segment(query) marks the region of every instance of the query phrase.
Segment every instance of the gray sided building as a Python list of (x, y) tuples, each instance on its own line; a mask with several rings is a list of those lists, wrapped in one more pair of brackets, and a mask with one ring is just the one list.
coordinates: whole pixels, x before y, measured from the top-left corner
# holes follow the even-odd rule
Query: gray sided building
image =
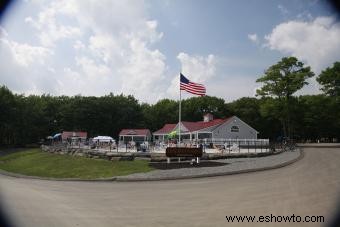
[[(204, 117), (203, 121), (193, 122), (181, 121), (181, 139), (185, 140), (208, 139), (257, 139), (258, 132), (253, 128), (236, 116), (224, 119), (213, 119), (213, 115), (207, 113)], [(173, 131), (178, 131), (179, 125), (177, 124), (166, 124), (159, 130), (153, 133), (153, 137), (154, 141), (166, 141), (168, 138), (168, 134)]]

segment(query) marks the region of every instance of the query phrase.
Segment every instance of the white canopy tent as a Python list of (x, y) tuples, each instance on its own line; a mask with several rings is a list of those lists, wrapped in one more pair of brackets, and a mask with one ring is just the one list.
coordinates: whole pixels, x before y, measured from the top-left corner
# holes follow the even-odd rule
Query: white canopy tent
[(93, 140), (92, 138), (93, 142), (105, 142), (103, 143), (107, 142), (107, 143), (111, 142), (115, 142), (115, 141), (112, 137), (108, 136), (96, 136), (98, 137), (94, 137)]

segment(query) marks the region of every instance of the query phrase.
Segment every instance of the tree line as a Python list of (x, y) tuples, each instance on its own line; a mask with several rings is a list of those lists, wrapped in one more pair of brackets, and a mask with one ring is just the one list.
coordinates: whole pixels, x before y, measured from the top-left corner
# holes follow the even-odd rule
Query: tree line
[[(315, 75), (311, 69), (293, 57), (287, 57), (267, 69), (264, 74), (257, 80), (262, 86), (257, 92), (257, 97), (246, 97), (227, 103), (224, 99), (210, 96), (198, 97), (193, 97), (182, 101), (182, 121), (200, 121), (205, 113), (211, 113), (217, 118), (224, 118), (234, 115), (239, 117), (260, 132), (259, 138), (268, 138), (275, 140), (280, 137), (289, 137), (301, 140), (311, 139), (311, 140), (340, 138), (340, 62), (335, 62), (333, 66), (326, 69), (318, 75), (317, 80), (321, 85), (323, 94), (315, 95), (306, 95), (296, 96), (295, 93), (307, 84), (307, 79)], [(89, 136), (108, 135), (118, 138), (119, 131), (124, 128), (147, 128), (154, 132), (159, 129), (166, 123), (178, 123), (178, 101), (167, 99), (163, 99), (154, 104), (142, 103), (132, 96), (118, 95), (109, 94), (101, 97), (85, 96), (71, 96), (31, 95), (27, 96), (13, 93), (6, 86), (0, 86), (0, 146), (22, 145), (36, 143), (50, 135), (63, 131), (87, 131)]]

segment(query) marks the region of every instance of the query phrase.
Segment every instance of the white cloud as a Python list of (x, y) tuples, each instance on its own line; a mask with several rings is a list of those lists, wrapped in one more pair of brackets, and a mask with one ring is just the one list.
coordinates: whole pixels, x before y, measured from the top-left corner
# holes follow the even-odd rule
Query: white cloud
[[(313, 20), (304, 21), (298, 20), (289, 21), (278, 25), (273, 29), (271, 33), (265, 36), (266, 42), (265, 46), (266, 46), (273, 50), (277, 50), (286, 55), (291, 55), (296, 57), (304, 62), (311, 67), (317, 76), (324, 68), (331, 66), (336, 61), (340, 60), (340, 44), (339, 40), (340, 34), (340, 23), (336, 22), (333, 17), (318, 17)], [(296, 94), (311, 94), (320, 93), (319, 89), (319, 85), (313, 77), (307, 81), (311, 84), (306, 86)]]
[(256, 33), (252, 34), (248, 34), (248, 39), (255, 43), (258, 43), (259, 42), (258, 37)]
[(215, 76), (216, 68), (216, 60), (215, 56), (211, 54), (207, 56), (206, 57), (197, 55), (191, 56), (185, 53), (179, 53), (177, 57), (180, 61), (182, 66), (182, 72), (186, 74), (186, 73), (190, 74), (190, 77), (194, 80), (202, 82), (204, 82), (211, 78)]
[(108, 76), (111, 72), (110, 68), (103, 64), (96, 64), (93, 59), (92, 59), (85, 57), (77, 57), (76, 59), (76, 63), (82, 70), (86, 75), (98, 77)]
[(304, 61), (311, 66), (314, 71), (318, 73), (323, 69), (331, 65), (335, 61), (340, 59), (340, 44), (339, 40), (340, 34), (340, 24), (330, 17), (319, 17), (311, 21), (291, 21), (279, 24), (273, 29), (271, 33), (265, 36), (267, 42), (266, 44), (270, 49), (279, 51), (283, 53), (295, 56), (299, 59)]
[(230, 102), (238, 99), (241, 97), (255, 97), (256, 91), (256, 87), (259, 87), (256, 83), (254, 78), (248, 75), (242, 74), (223, 74), (220, 76), (224, 79), (208, 83), (209, 90), (210, 90), (209, 95), (223, 98), (227, 101), (225, 102)]
[(42, 94), (44, 90), (55, 91), (53, 85), (55, 81), (53, 77), (45, 76), (53, 72), (53, 67), (50, 67), (50, 59), (54, 52), (42, 46), (33, 46), (25, 43), (23, 44), (10, 40), (8, 35), (7, 37), (0, 38), (0, 66), (1, 72), (0, 83), (7, 86), (14, 91), (20, 93), (24, 92), (38, 94)]
[(0, 38), (3, 37), (7, 37), (8, 35), (7, 31), (1, 26), (0, 27)]
[(311, 13), (307, 10), (306, 10), (302, 12), (297, 15), (296, 16), (297, 19), (300, 20), (309, 20), (309, 21), (313, 20), (313, 17)]
[[(239, 62), (234, 59), (227, 61), (223, 57), (211, 55), (205, 56), (192, 56), (185, 53), (180, 53), (177, 57), (181, 62), (183, 74), (188, 77), (191, 81), (204, 84), (207, 90), (207, 95), (224, 98), (228, 102), (235, 100), (241, 97), (254, 97), (255, 93), (255, 88), (257, 85), (253, 76), (245, 73), (239, 73), (230, 71), (231, 66), (243, 67), (245, 59), (240, 60)], [(172, 80), (171, 85), (167, 90), (168, 96), (175, 99), (179, 99), (179, 76), (175, 75)], [(186, 92), (182, 92), (182, 99), (194, 96)]]
[(143, 97), (144, 100), (151, 102), (155, 100), (155, 98), (160, 98), (161, 94), (162, 83), (166, 67), (165, 62), (165, 56), (158, 50), (149, 50), (143, 42), (137, 39), (130, 41), (130, 52), (127, 56), (124, 66), (120, 68), (119, 73), (122, 77), (122, 84), (121, 91), (125, 93), (132, 94), (138, 97)]
[(86, 95), (92, 95), (96, 96), (100, 90), (104, 94), (108, 94), (114, 89), (115, 89), (118, 83), (115, 79), (111, 77), (112, 73), (112, 70), (104, 64), (100, 64), (96, 63), (92, 58), (84, 57), (76, 57), (76, 66), (72, 69), (67, 67), (63, 68), (63, 70), (60, 74), (62, 75), (56, 78), (57, 82), (58, 92), (62, 94), (71, 95), (79, 94)]
[(74, 43), (73, 48), (76, 50), (84, 50), (85, 48), (85, 46), (82, 41), (78, 40)]
[(13, 57), (18, 65), (27, 67), (31, 65), (33, 63), (37, 63), (44, 64), (47, 57), (53, 54), (53, 53), (54, 52), (47, 48), (39, 46), (34, 46), (24, 43), (20, 43), (13, 41), (10, 40), (6, 38), (0, 38), (0, 44), (2, 48), (6, 48), (10, 51), (11, 57)]
[(98, 35), (94, 35), (89, 38), (89, 44), (88, 48), (95, 56), (100, 58), (101, 59), (106, 63), (112, 60), (112, 54), (116, 54), (120, 55), (121, 49), (119, 45), (110, 34), (96, 34)]
[[(146, 7), (143, 1), (136, 0), (120, 1), (103, 0), (100, 4), (93, 0), (78, 1), (74, 0), (60, 1), (55, 0), (47, 3), (39, 1), (36, 2), (35, 14), (27, 15), (23, 24), (33, 29), (34, 33), (29, 35), (39, 38), (25, 41), (27, 43), (12, 40), (6, 35), (7, 43), (2, 44), (6, 51), (0, 53), (0, 64), (1, 72), (0, 83), (19, 93), (33, 94), (50, 93), (56, 95), (74, 95), (79, 94), (100, 96), (112, 92), (116, 94), (131, 94), (141, 101), (154, 102), (161, 98), (178, 98), (179, 84), (178, 74), (172, 76), (166, 62), (166, 57), (159, 49), (155, 48), (157, 42), (161, 41), (164, 35), (158, 28), (158, 22), (148, 16)], [(214, 95), (231, 100), (244, 95), (254, 83), (254, 79), (250, 77), (245, 78), (241, 73), (226, 72), (222, 69), (232, 65), (243, 68), (248, 67), (243, 58), (236, 62), (234, 57), (225, 65), (220, 58), (213, 55), (193, 55), (185, 53), (178, 53), (177, 58), (180, 62), (182, 71), (190, 80), (206, 85), (208, 95)], [(250, 34), (253, 40), (258, 41), (257, 34)], [(192, 96), (189, 94), (183, 94), (184, 98)], [(254, 59), (248, 64), (254, 64)]]
[[(126, 1), (103, 0), (100, 4), (93, 0), (80, 1), (72, 0), (58, 0), (47, 2), (41, 1), (35, 1), (37, 13), (26, 17), (24, 23), (32, 27), (35, 32), (34, 36), (38, 38), (39, 45), (34, 46), (29, 44), (15, 42), (7, 39), (7, 52), (11, 53), (12, 63), (7, 65), (6, 70), (1, 70), (7, 75), (2, 75), (0, 82), (8, 85), (10, 89), (21, 92), (30, 93), (51, 93), (57, 95), (65, 94), (70, 95), (80, 94), (85, 95), (104, 95), (110, 92), (117, 93), (131, 94), (142, 101), (154, 102), (164, 97), (167, 86), (164, 82), (167, 69), (164, 54), (157, 49), (152, 47), (154, 43), (158, 42), (163, 38), (163, 33), (158, 31), (158, 21), (148, 18), (145, 3), (141, 1), (130, 0)], [(18, 79), (25, 74), (17, 71), (25, 67), (31, 72), (22, 80)], [(0, 61), (5, 62), (9, 60), (2, 54)], [(10, 76), (14, 77), (11, 81), (7, 80)], [(48, 85), (44, 85), (44, 81), (49, 81)], [(48, 59), (51, 55), (54, 59)], [(14, 81), (20, 81), (20, 85)]]
[(278, 8), (282, 15), (287, 15), (289, 12), (287, 8), (280, 4), (279, 3)]
[(36, 28), (39, 32), (37, 35), (41, 42), (43, 46), (47, 46), (49, 47), (54, 46), (57, 41), (67, 38), (79, 37), (82, 33), (78, 27), (68, 25), (64, 25), (61, 21), (58, 21), (58, 16), (63, 15), (72, 15), (78, 12), (74, 4), (70, 1), (53, 1), (47, 7), (43, 7), (43, 9), (38, 15), (36, 19), (34, 19), (31, 17), (26, 17), (25, 22), (31, 25)]

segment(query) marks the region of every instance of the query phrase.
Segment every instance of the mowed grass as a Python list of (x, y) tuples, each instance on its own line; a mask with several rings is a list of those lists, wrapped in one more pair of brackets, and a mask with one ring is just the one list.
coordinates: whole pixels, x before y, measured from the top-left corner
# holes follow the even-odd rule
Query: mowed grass
[(76, 157), (68, 155), (62, 155), (43, 152), (39, 149), (30, 149), (1, 156), (0, 157), (0, 169), (10, 172), (18, 173), (31, 176), (49, 177), (56, 178), (73, 178), (88, 179), (105, 178), (124, 175), (141, 172), (148, 172), (154, 169), (148, 165), (148, 161), (143, 160), (125, 161), (112, 161), (97, 159), (93, 159), (82, 157)]

